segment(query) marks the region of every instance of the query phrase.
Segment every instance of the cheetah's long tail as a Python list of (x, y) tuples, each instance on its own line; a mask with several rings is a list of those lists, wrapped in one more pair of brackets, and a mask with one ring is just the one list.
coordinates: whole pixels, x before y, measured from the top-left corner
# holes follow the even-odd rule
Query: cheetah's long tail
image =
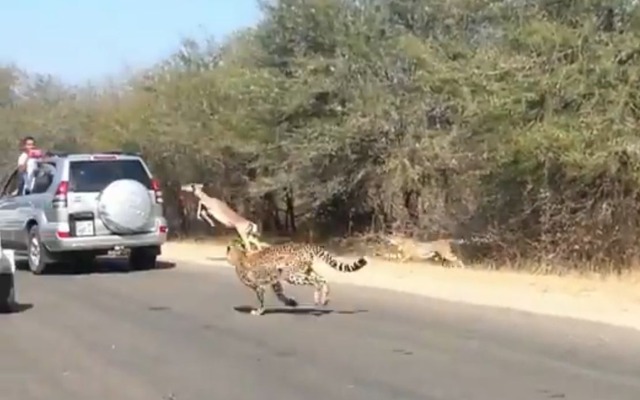
[(337, 260), (327, 251), (320, 247), (316, 247), (315, 255), (319, 257), (331, 267), (341, 272), (354, 272), (359, 270), (363, 268), (367, 264), (367, 260), (362, 257), (352, 263), (344, 263)]

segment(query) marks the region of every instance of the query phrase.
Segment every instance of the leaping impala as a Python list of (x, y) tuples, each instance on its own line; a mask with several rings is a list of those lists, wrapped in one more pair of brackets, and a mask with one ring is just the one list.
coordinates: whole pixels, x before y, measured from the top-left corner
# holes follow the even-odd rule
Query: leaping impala
[(251, 243), (259, 250), (270, 245), (259, 240), (258, 237), (260, 234), (257, 224), (245, 218), (229, 207), (225, 202), (214, 197), (208, 196), (203, 190), (203, 184), (189, 184), (181, 186), (181, 190), (187, 192), (191, 192), (199, 199), (196, 212), (196, 216), (203, 219), (212, 226), (216, 226), (212, 218), (218, 221), (228, 228), (234, 228), (240, 236), (244, 244), (247, 251), (251, 251)]

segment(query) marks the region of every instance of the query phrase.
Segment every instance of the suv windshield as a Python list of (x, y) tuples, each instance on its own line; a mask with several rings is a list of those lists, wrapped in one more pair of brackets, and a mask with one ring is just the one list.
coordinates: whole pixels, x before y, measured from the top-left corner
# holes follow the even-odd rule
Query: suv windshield
[(113, 181), (123, 179), (131, 179), (139, 182), (146, 187), (151, 190), (151, 180), (147, 172), (139, 160), (101, 160), (99, 161), (75, 161), (70, 163), (70, 191), (77, 192), (100, 192)]

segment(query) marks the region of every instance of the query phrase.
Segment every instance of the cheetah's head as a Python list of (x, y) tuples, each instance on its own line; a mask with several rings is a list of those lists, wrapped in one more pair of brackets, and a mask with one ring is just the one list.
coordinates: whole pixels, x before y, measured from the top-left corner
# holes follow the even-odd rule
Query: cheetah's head
[(238, 237), (230, 242), (226, 249), (226, 257), (228, 261), (232, 264), (239, 262), (246, 256), (246, 253), (243, 242)]

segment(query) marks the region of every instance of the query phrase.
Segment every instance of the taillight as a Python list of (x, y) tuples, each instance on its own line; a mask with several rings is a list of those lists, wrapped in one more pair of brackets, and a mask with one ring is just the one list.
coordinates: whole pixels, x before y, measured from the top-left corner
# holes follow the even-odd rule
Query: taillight
[(154, 178), (151, 181), (151, 187), (154, 192), (155, 201), (160, 204), (163, 203), (163, 195), (161, 189), (160, 181)]
[(70, 232), (61, 230), (59, 230), (56, 232), (56, 236), (60, 239), (64, 239), (69, 238), (71, 237)]
[(52, 201), (54, 208), (66, 208), (68, 204), (67, 200), (67, 196), (69, 188), (69, 184), (68, 181), (61, 181), (58, 186)]

